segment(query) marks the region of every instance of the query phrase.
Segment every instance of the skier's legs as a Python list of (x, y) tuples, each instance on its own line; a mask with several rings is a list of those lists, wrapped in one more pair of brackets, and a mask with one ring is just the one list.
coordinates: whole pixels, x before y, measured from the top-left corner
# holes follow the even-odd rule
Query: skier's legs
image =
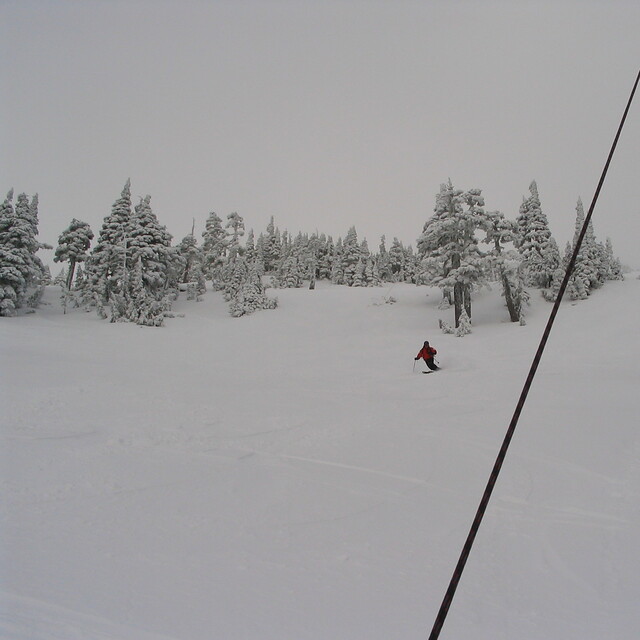
[(430, 369), (435, 371), (436, 370), (440, 368), (435, 364), (433, 357), (429, 359), (425, 359), (425, 362), (429, 368)]

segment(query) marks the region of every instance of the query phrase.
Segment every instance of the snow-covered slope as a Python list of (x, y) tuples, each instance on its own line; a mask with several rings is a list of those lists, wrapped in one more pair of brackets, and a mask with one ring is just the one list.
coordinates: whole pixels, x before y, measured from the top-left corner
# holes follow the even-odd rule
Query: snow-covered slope
[[(1, 472), (0, 638), (9, 640), (207, 640), (218, 639), (365, 640), (427, 637), (471, 522), (551, 307), (535, 295), (525, 328), (509, 323), (497, 291), (480, 293), (474, 304), (474, 334), (461, 339), (439, 333), (438, 290), (401, 285), (388, 289), (351, 289), (320, 284), (317, 290), (278, 290), (280, 308), (233, 320), (218, 294), (208, 293), (203, 303), (181, 302), (176, 310), (186, 313), (159, 330), (106, 322), (77, 310), (63, 317), (54, 288), (48, 291), (49, 304), (30, 317), (4, 318), (0, 324), (1, 389)], [(490, 505), (441, 637), (492, 640), (635, 638), (640, 627), (640, 560), (636, 545), (640, 529), (640, 335), (640, 281), (633, 276), (597, 291), (585, 302), (563, 305)], [(443, 371), (429, 376), (413, 373), (413, 358), (426, 338), (438, 349)]]

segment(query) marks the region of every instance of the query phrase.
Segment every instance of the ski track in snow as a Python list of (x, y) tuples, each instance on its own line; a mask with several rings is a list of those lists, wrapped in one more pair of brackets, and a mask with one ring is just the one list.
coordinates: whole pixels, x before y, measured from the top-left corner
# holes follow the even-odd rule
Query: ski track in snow
[(428, 481), (422, 479), (394, 474), (374, 469), (351, 465), (335, 462), (310, 458), (299, 456), (250, 450), (243, 450), (245, 454), (242, 459), (248, 455), (264, 456), (278, 458), (284, 460), (292, 460), (316, 465), (320, 465), (339, 468), (357, 472), (376, 475), (406, 482), (412, 484), (423, 486), (427, 485)]
[(179, 636), (170, 636), (148, 633), (140, 629), (130, 628), (99, 617), (72, 610), (33, 598), (20, 596), (0, 590), (0, 637), (15, 640), (87, 640), (93, 638), (101, 640), (179, 640)]

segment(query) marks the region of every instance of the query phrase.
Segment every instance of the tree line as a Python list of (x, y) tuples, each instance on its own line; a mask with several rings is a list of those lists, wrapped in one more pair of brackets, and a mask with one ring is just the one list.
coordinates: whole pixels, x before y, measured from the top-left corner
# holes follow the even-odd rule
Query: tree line
[[(54, 282), (61, 285), (64, 310), (70, 305), (93, 309), (103, 318), (161, 327), (181, 291), (191, 300), (199, 300), (208, 287), (222, 293), (234, 318), (277, 305), (277, 299), (267, 295), (267, 288), (308, 287), (312, 290), (319, 279), (356, 287), (402, 282), (441, 287), (443, 308), (454, 306), (454, 326), (441, 322), (442, 330), (463, 335), (471, 330), (472, 293), (483, 285), (499, 281), (511, 321), (523, 323), (531, 288), (537, 288), (548, 301), (555, 298), (574, 245), (570, 242), (561, 254), (542, 209), (536, 183), (532, 182), (514, 221), (498, 211), (487, 211), (481, 189), (458, 190), (450, 180), (440, 186), (432, 216), (426, 221), (414, 249), (394, 238), (389, 247), (383, 235), (377, 248), (372, 250), (365, 239), (359, 240), (355, 226), (350, 228), (343, 239), (324, 234), (280, 231), (272, 217), (264, 232), (246, 231), (243, 218), (235, 211), (224, 219), (211, 211), (199, 240), (193, 230), (177, 244), (152, 211), (150, 195), (133, 204), (129, 179), (102, 224), (97, 238), (88, 224), (75, 218), (59, 237), (53, 260), (65, 266)], [(0, 316), (10, 316), (36, 306), (51, 275), (36, 254), (40, 249), (53, 247), (38, 242), (38, 196), (19, 195), (15, 204), (10, 190), (0, 210)], [(614, 255), (610, 241), (599, 243), (590, 224), (567, 291), (572, 299), (583, 299), (608, 280), (622, 279), (621, 265)], [(581, 200), (577, 200), (574, 244), (585, 219)]]

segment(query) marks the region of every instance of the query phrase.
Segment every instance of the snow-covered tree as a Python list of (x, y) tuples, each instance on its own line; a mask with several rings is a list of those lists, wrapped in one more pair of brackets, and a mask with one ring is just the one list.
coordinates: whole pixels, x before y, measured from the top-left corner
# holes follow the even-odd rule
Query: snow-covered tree
[(471, 323), (469, 316), (467, 314), (465, 309), (463, 308), (460, 316), (458, 324), (455, 330), (456, 337), (464, 337), (472, 332)]
[(224, 278), (224, 288), (223, 293), (224, 299), (228, 302), (235, 298), (242, 285), (247, 281), (249, 272), (249, 266), (244, 258), (239, 256), (227, 265), (227, 272)]
[(352, 286), (359, 287), (366, 286), (365, 275), (365, 263), (361, 257), (357, 262), (355, 269), (352, 282)]
[(332, 236), (319, 235), (319, 239), (317, 257), (317, 279), (323, 279), (330, 280), (332, 276), (333, 263), (333, 259), (335, 248)]
[(24, 253), (15, 247), (14, 235), (17, 222), (13, 205), (13, 188), (7, 195), (0, 209), (0, 316), (14, 316), (19, 305), (18, 299), (26, 292), (26, 281), (23, 275), (26, 264)]
[(297, 252), (292, 252), (280, 263), (280, 267), (272, 279), (273, 286), (279, 288), (298, 288), (302, 286), (306, 273), (305, 265), (299, 257)]
[(65, 287), (68, 279), (68, 273), (67, 268), (63, 267), (53, 280), (52, 284), (58, 286)]
[(368, 243), (365, 237), (360, 244), (360, 258), (364, 261), (362, 262), (366, 262), (371, 255), (368, 244)]
[(607, 238), (605, 248), (607, 271), (607, 280), (624, 280), (622, 266), (620, 261), (614, 254), (611, 238)]
[(271, 272), (277, 269), (278, 262), (281, 257), (281, 253), (282, 245), (280, 232), (274, 225), (273, 215), (267, 227), (267, 234), (263, 238), (261, 244), (263, 264), (266, 272)]
[(247, 238), (245, 245), (245, 256), (249, 265), (257, 260), (257, 251), (255, 245), (255, 237), (253, 229), (250, 229), (248, 233)]
[(419, 270), (419, 261), (414, 252), (413, 247), (410, 245), (404, 249), (405, 257), (403, 271), (404, 276), (403, 281), (406, 282), (416, 283)]
[(108, 304), (113, 294), (122, 294), (127, 276), (127, 246), (129, 238), (132, 211), (131, 206), (131, 181), (127, 180), (120, 197), (114, 202), (110, 214), (105, 217), (95, 246), (86, 262), (86, 268), (85, 275), (88, 280), (86, 293), (93, 298), (93, 302)]
[[(587, 297), (592, 289), (601, 285), (599, 274), (600, 268), (600, 258), (593, 231), (592, 223), (590, 222), (587, 228), (575, 262), (568, 288), (570, 296), (574, 299), (583, 299)], [(576, 209), (576, 218), (573, 242), (567, 253), (567, 264), (576, 246), (585, 222), (585, 215), (582, 200), (578, 198)]]
[(562, 261), (553, 276), (552, 285), (549, 289), (543, 290), (542, 295), (549, 302), (555, 302), (559, 293), (560, 288), (563, 281), (570, 256), (570, 245), (568, 244), (569, 257)]
[(133, 268), (140, 262), (141, 266), (143, 283), (146, 293), (157, 300), (161, 300), (168, 290), (176, 288), (179, 279), (180, 263), (177, 249), (171, 246), (172, 236), (159, 222), (150, 205), (151, 196), (148, 195), (136, 205), (130, 223), (130, 229), (127, 241), (127, 269)]
[(44, 266), (35, 253), (43, 246), (37, 240), (37, 197), (36, 205), (30, 204), (26, 194), (19, 194), (14, 210), (13, 201), (13, 190), (10, 190), (0, 209), (0, 316), (8, 316), (15, 315), (17, 310), (30, 300), (33, 307), (41, 295), (42, 280), (44, 276)]
[(309, 280), (309, 288), (313, 290), (316, 286), (316, 282), (319, 272), (319, 256), (323, 242), (317, 234), (313, 234), (310, 238), (306, 238), (306, 243), (302, 251), (301, 260), (303, 264), (304, 271)]
[(274, 309), (277, 305), (277, 299), (266, 296), (262, 282), (255, 263), (247, 265), (244, 257), (240, 256), (235, 263), (234, 276), (225, 290), (225, 297), (229, 302), (229, 312), (234, 317), (238, 317), (252, 313), (260, 309)]
[(369, 257), (365, 269), (365, 279), (367, 286), (376, 287), (382, 285), (382, 280), (378, 268), (376, 259), (372, 257)]
[[(582, 300), (588, 298), (589, 292), (588, 281), (584, 280), (580, 269), (574, 268), (579, 264), (576, 262), (569, 278), (567, 286), (567, 293), (572, 300)], [(564, 272), (567, 269), (574, 251), (574, 247), (569, 243), (567, 243), (563, 262), (564, 266)], [(557, 288), (559, 292), (560, 285)], [(554, 291), (557, 287), (553, 287)], [(579, 255), (577, 259), (578, 261), (580, 256)]]
[(205, 229), (202, 234), (203, 240), (202, 250), (203, 260), (202, 268), (207, 278), (214, 281), (214, 288), (219, 288), (223, 285), (219, 282), (228, 251), (228, 235), (222, 225), (222, 220), (215, 212), (211, 212), (205, 224)]
[(142, 326), (163, 326), (167, 302), (163, 300), (159, 300), (150, 292), (148, 283), (145, 279), (143, 257), (139, 255), (130, 275), (127, 293), (123, 301), (125, 311), (119, 311), (119, 305), (113, 305), (113, 310), (117, 319), (124, 319)]
[(551, 237), (549, 243), (542, 249), (542, 257), (544, 261), (546, 273), (552, 275), (545, 281), (548, 282), (547, 291), (549, 286), (553, 290), (556, 286), (555, 279), (557, 276), (558, 269), (562, 267), (562, 258), (555, 238)]
[(91, 241), (94, 237), (93, 231), (87, 223), (73, 218), (70, 224), (60, 235), (58, 241), (58, 245), (55, 251), (54, 262), (68, 263), (67, 279), (65, 285), (68, 291), (71, 289), (76, 268), (79, 263), (84, 262), (87, 258), (87, 252), (91, 245)]
[(333, 248), (333, 251), (331, 263), (331, 281), (335, 284), (346, 284), (343, 263), (343, 243), (342, 238), (338, 238)]
[(404, 281), (404, 270), (406, 257), (404, 248), (401, 241), (399, 241), (397, 237), (394, 237), (392, 244), (387, 254), (386, 263), (393, 280), (397, 282)]
[(181, 283), (185, 284), (195, 282), (201, 277), (203, 272), (202, 263), (202, 253), (197, 244), (197, 240), (192, 233), (183, 238), (177, 247), (178, 253), (181, 257), (182, 267)]
[(487, 234), (485, 241), (494, 248), (488, 257), (488, 266), (495, 272), (495, 276), (499, 278), (502, 286), (502, 291), (511, 321), (524, 324), (524, 307), (528, 302), (529, 298), (522, 275), (522, 258), (516, 250), (506, 250), (505, 245), (514, 243), (518, 237), (518, 228), (517, 224), (506, 219), (500, 211), (487, 212), (487, 223), (485, 227)]
[(344, 284), (351, 286), (353, 285), (358, 263), (360, 262), (361, 251), (357, 235), (356, 229), (353, 225), (349, 230), (342, 243), (341, 266), (341, 270)]
[(392, 274), (391, 267), (389, 263), (389, 258), (386, 246), (386, 236), (382, 234), (378, 251), (377, 267), (381, 281), (390, 281), (392, 278)]
[(225, 227), (228, 231), (228, 244), (229, 252), (232, 257), (236, 255), (240, 252), (240, 238), (245, 234), (245, 227), (243, 219), (236, 211), (227, 216), (227, 223)]
[(422, 279), (428, 283), (439, 286), (445, 290), (452, 289), (455, 309), (455, 323), (457, 328), (463, 309), (471, 319), (471, 288), (482, 281), (484, 266), (484, 256), (478, 247), (478, 240), (475, 234), (476, 229), (487, 227), (487, 217), (483, 209), (484, 201), (480, 189), (472, 189), (467, 192), (454, 188), (450, 179), (449, 182), (441, 185), (439, 193), (436, 198), (435, 214), (425, 223), (422, 234), (418, 241), (418, 251), (422, 261)]
[(529, 188), (530, 196), (523, 200), (517, 219), (518, 231), (518, 248), (523, 258), (523, 267), (527, 284), (542, 288), (547, 288), (551, 286), (553, 275), (560, 261), (560, 257), (555, 244), (551, 242), (552, 238), (546, 215), (542, 211), (538, 190), (536, 182), (532, 181)]

